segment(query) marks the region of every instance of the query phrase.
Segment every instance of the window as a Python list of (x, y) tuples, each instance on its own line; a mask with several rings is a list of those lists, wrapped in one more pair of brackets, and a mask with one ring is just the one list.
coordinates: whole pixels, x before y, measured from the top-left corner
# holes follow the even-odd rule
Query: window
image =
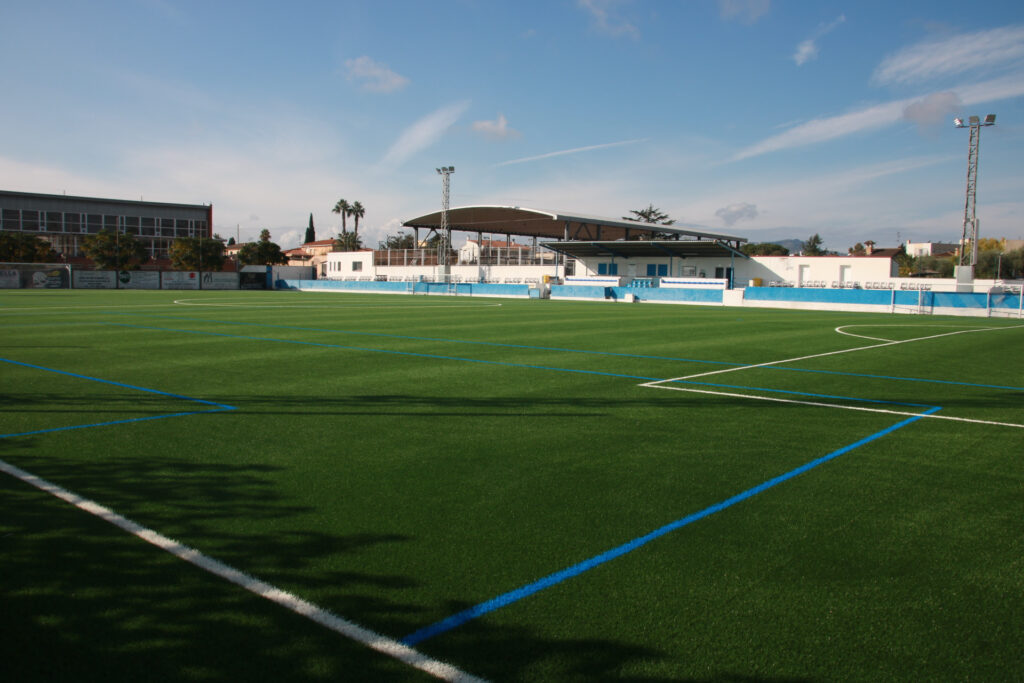
[(80, 230), (80, 215), (76, 213), (64, 213), (65, 229), (66, 232), (78, 233)]
[(598, 275), (605, 275), (614, 276), (618, 275), (618, 264), (613, 262), (614, 263), (598, 263)]
[(352, 270), (353, 272), (362, 271), (363, 263), (360, 261), (355, 261), (353, 262), (352, 263)]
[(5, 230), (21, 230), (20, 211), (16, 209), (2, 209), (2, 228)]
[(50, 232), (62, 232), (64, 229), (62, 218), (62, 214), (59, 212), (46, 212), (46, 230)]
[(155, 218), (143, 217), (141, 220), (141, 234), (145, 236), (154, 236), (155, 222)]
[(140, 234), (139, 231), (139, 218), (137, 217), (130, 216), (124, 218), (125, 226), (125, 231), (127, 234), (136, 235)]
[(91, 234), (96, 234), (102, 231), (102, 224), (103, 216), (96, 214), (89, 214), (87, 217), (87, 231)]
[(22, 210), (22, 229), (26, 231), (39, 231), (39, 212), (30, 210)]
[(106, 215), (103, 221), (103, 230), (111, 232), (115, 232), (115, 233), (119, 231), (119, 223), (118, 216)]

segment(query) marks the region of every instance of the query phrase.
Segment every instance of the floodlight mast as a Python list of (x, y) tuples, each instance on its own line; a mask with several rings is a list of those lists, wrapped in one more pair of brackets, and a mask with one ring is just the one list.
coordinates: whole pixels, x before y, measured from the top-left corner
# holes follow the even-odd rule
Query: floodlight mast
[[(954, 125), (958, 128), (968, 128), (970, 132), (967, 171), (966, 195), (962, 235), (960, 245), (959, 266), (972, 268), (977, 264), (978, 244), (978, 223), (976, 215), (976, 191), (979, 153), (980, 127), (995, 125), (996, 114), (988, 114), (982, 122), (978, 116), (969, 116), (966, 125), (962, 118), (954, 118)], [(969, 255), (967, 248), (969, 242), (970, 250)]]
[(450, 175), (454, 173), (454, 166), (448, 166), (435, 169), (437, 173), (443, 177), (441, 228), (441, 241), (439, 257), (439, 265), (444, 266), (448, 266), (450, 261), (451, 239), (451, 231), (449, 223), (449, 203)]

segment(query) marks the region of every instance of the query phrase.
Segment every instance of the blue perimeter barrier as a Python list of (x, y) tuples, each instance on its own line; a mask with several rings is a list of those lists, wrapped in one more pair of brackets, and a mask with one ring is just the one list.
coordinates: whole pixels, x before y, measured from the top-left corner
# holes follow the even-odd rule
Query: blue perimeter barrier
[(635, 301), (662, 302), (676, 302), (721, 304), (723, 300), (723, 289), (700, 289), (644, 287), (607, 287), (588, 285), (551, 285), (551, 298), (568, 298), (586, 300), (607, 300), (616, 301), (623, 300), (627, 294), (632, 294)]
[(523, 284), (459, 283), (450, 285), (445, 283), (425, 282), (344, 281), (336, 280), (279, 280), (274, 283), (276, 289), (312, 291), (326, 291), (407, 294), (453, 294), (459, 296), (469, 296), (531, 298), (539, 298), (539, 291)]
[(894, 303), (898, 306), (921, 306), (925, 308), (955, 308), (984, 310), (988, 308), (1017, 310), (1020, 306), (1020, 295), (1005, 293), (967, 293), (896, 290), (820, 289), (780, 287), (747, 287), (744, 292), (744, 300), (791, 302), (807, 302), (833, 304), (851, 304), (881, 306), (888, 306)]

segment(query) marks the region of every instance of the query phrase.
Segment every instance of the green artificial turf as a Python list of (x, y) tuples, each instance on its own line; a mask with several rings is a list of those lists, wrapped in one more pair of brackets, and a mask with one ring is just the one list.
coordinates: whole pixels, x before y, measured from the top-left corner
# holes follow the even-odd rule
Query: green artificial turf
[[(1, 458), (250, 574), (394, 639), (586, 560), (832, 453), (840, 456), (623, 555), (417, 644), (418, 650), (476, 675), (496, 680), (1013, 680), (1024, 666), (1024, 428), (914, 417), (923, 413), (1024, 425), (1024, 326), (1018, 320), (642, 305), (281, 292), (0, 292), (0, 359), (0, 435)], [(424, 675), (240, 590), (4, 474), (0, 488), (0, 655), (19, 680), (421, 679)], [(717, 373), (651, 388), (645, 382)]]

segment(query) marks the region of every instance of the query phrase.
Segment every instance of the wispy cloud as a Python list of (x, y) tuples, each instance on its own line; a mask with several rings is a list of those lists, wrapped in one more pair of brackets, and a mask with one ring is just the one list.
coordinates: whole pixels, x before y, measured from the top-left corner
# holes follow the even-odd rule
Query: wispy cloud
[(619, 16), (617, 10), (618, 6), (622, 4), (622, 0), (577, 0), (579, 6), (588, 12), (591, 16), (595, 26), (599, 31), (615, 36), (625, 36), (636, 39), (640, 37), (639, 29), (633, 24)]
[(925, 41), (903, 49), (885, 58), (876, 69), (872, 77), (872, 82), (880, 85), (919, 83), (940, 77), (959, 74), (978, 69), (986, 69), (1024, 61), (1024, 25), (1016, 25), (953, 36), (939, 40)]
[(731, 204), (716, 211), (715, 215), (723, 221), (726, 226), (732, 226), (739, 221), (755, 219), (759, 214), (758, 210), (756, 205), (745, 202), (741, 202)]
[(816, 59), (819, 51), (817, 43), (820, 39), (835, 29), (846, 20), (845, 15), (841, 15), (828, 24), (820, 24), (811, 35), (805, 40), (799, 43), (792, 58), (799, 67), (811, 60)]
[(770, 10), (770, 0), (718, 0), (718, 4), (721, 18), (727, 20), (735, 20), (745, 24), (753, 24), (762, 16)]
[(385, 168), (394, 168), (401, 165), (416, 153), (432, 145), (458, 120), (468, 107), (470, 102), (466, 100), (445, 106), (423, 117), (405, 129), (391, 146), (378, 166)]
[(818, 143), (907, 120), (919, 123), (923, 117), (931, 117), (937, 107), (952, 105), (956, 97), (964, 105), (979, 104), (1024, 95), (1024, 73), (968, 86), (962, 86), (943, 93), (934, 93), (921, 98), (909, 98), (883, 103), (837, 116), (815, 119), (763, 140), (736, 153), (731, 160), (736, 161), (786, 149)]
[(934, 93), (908, 104), (904, 109), (903, 118), (916, 124), (920, 127), (926, 127), (940, 122), (958, 111), (963, 104), (959, 96), (955, 92), (947, 91), (945, 92)]
[(386, 65), (375, 61), (366, 55), (358, 58), (346, 60), (345, 65), (348, 80), (361, 82), (363, 90), (385, 93), (396, 91), (408, 85), (409, 80), (393, 71)]
[(481, 133), (488, 137), (495, 139), (506, 139), (518, 137), (520, 135), (519, 131), (508, 127), (506, 117), (499, 113), (498, 118), (494, 121), (484, 120), (476, 121), (472, 124), (473, 130)]
[(615, 147), (628, 145), (645, 142), (647, 138), (635, 139), (589, 146), (557, 151), (534, 156), (527, 157), (500, 162), (496, 166), (504, 166), (541, 160), (556, 157)]

